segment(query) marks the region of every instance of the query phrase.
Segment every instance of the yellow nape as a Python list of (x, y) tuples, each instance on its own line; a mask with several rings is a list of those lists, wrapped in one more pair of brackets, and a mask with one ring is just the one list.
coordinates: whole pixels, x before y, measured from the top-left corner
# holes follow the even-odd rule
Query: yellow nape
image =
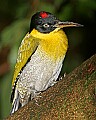
[(40, 43), (39, 44), (43, 52), (45, 52), (47, 56), (49, 56), (51, 59), (56, 60), (61, 58), (64, 57), (67, 51), (68, 45), (68, 41), (67, 37), (65, 33), (62, 29), (58, 29), (58, 28), (53, 31), (49, 33), (41, 33), (39, 32), (35, 29), (34, 28), (30, 34), (36, 38), (39, 38), (40, 39)]

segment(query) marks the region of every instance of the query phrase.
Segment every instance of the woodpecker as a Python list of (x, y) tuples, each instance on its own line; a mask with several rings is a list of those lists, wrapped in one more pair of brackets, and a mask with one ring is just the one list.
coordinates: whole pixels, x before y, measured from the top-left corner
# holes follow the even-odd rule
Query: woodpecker
[(82, 26), (81, 24), (70, 22), (64, 22), (55, 17), (54, 15), (48, 12), (42, 11), (40, 12), (38, 12), (32, 16), (31, 20), (30, 29), (28, 33), (27, 33), (22, 41), (18, 51), (17, 61), (16, 62), (15, 69), (12, 82), (12, 90), (11, 99), (12, 105), (11, 114), (18, 110), (18, 109), (26, 104), (31, 100), (37, 96), (40, 92), (45, 91), (48, 87), (53, 86), (56, 82), (60, 73), (62, 66), (68, 47), (68, 40), (66, 35), (62, 28), (65, 27), (78, 27)]

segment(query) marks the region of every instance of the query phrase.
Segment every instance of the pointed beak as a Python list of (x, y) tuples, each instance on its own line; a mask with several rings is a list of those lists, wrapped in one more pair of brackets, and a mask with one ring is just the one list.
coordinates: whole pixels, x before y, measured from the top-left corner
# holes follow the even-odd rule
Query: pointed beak
[(62, 22), (60, 21), (53, 26), (59, 28), (68, 27), (83, 27), (83, 25), (77, 23), (71, 22)]

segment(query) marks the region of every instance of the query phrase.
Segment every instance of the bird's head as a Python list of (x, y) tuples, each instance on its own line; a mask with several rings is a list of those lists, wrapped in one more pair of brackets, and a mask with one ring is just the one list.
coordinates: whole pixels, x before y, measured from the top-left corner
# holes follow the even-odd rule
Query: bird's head
[(75, 26), (73, 27), (78, 27), (83, 26), (81, 24), (70, 22), (63, 22), (61, 21), (52, 14), (48, 12), (43, 11), (39, 12), (38, 12), (32, 16), (31, 21), (29, 34), (33, 29), (36, 29), (38, 32), (42, 33), (46, 33), (44, 34), (49, 33), (55, 30), (58, 30), (64, 27), (70, 27)]

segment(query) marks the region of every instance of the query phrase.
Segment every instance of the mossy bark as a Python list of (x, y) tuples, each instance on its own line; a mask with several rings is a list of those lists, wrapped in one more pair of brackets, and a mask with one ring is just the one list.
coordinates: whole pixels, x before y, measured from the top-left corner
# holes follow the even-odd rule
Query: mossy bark
[(37, 104), (35, 99), (31, 101), (26, 105), (20, 109), (11, 116), (5, 119), (8, 120), (49, 120), (96, 120), (96, 54), (86, 61), (72, 72), (70, 74), (66, 75), (66, 77), (61, 80), (52, 87), (51, 87), (42, 93), (41, 94), (42, 97), (37, 98)]

